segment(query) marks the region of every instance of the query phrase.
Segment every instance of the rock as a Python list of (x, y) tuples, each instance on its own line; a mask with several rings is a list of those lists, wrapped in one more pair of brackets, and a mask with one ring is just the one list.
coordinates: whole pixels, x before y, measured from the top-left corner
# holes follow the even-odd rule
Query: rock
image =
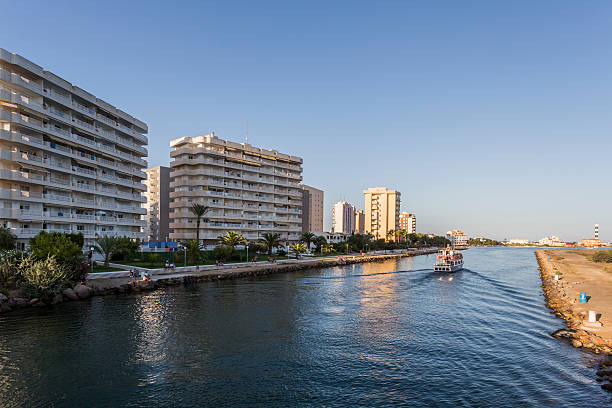
[(66, 288), (62, 293), (67, 299), (72, 300), (78, 300), (79, 298), (75, 292), (70, 288)]
[(32, 299), (28, 302), (30, 306), (31, 306), (41, 301), (39, 300), (41, 299), (35, 298)]
[(602, 377), (612, 375), (612, 368), (605, 368), (607, 369), (598, 370), (596, 373), (597, 376)]
[(582, 346), (582, 342), (578, 340), (574, 339), (571, 343), (574, 347), (578, 348)]
[(7, 303), (1, 303), (0, 306), (0, 314), (10, 312), (12, 309), (12, 307)]
[(79, 299), (86, 299), (90, 297), (93, 293), (93, 290), (89, 287), (81, 284), (74, 286), (74, 294), (75, 292)]
[(558, 338), (568, 337), (566, 338), (568, 338), (573, 336), (574, 332), (573, 330), (569, 329), (559, 329), (551, 334), (551, 336)]
[(601, 387), (603, 389), (607, 391), (612, 391), (612, 384), (610, 383), (606, 384), (602, 384)]
[(8, 301), (8, 297), (1, 293), (0, 294), (0, 304), (5, 303), (9, 302)]
[(58, 293), (52, 298), (50, 304), (53, 305), (58, 304), (63, 302), (63, 295), (60, 293)]
[(8, 303), (9, 306), (14, 307), (25, 307), (28, 303), (28, 301), (26, 299), (18, 297), (14, 297), (16, 298), (11, 298)]

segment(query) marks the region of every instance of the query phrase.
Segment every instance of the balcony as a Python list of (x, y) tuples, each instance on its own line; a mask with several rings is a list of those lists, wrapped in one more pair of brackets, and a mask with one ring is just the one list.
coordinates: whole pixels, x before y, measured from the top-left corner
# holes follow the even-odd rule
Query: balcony
[(73, 101), (72, 104), (73, 108), (92, 117), (96, 116), (94, 109), (80, 104), (77, 102)]
[(67, 106), (71, 107), (72, 106), (72, 102), (70, 96), (51, 89), (45, 89), (42, 91), (44, 95)]
[(70, 195), (66, 195), (48, 194), (43, 194), (43, 198), (48, 200), (66, 202), (71, 202), (71, 200), (72, 200)]
[(38, 83), (31, 79), (22, 76), (16, 73), (11, 73), (11, 82), (39, 93), (43, 92), (42, 84)]
[(95, 132), (95, 128), (94, 125), (84, 121), (77, 118), (72, 118), (73, 122), (75, 123), (82, 128), (86, 129), (92, 132)]
[(116, 125), (116, 124), (115, 120), (109, 118), (103, 115), (99, 114), (97, 114), (95, 118), (101, 122), (113, 127), (113, 129)]
[(44, 109), (44, 111), (47, 115), (59, 120), (68, 124), (71, 124), (73, 119), (69, 114), (57, 109), (56, 109), (52, 107), (48, 107)]

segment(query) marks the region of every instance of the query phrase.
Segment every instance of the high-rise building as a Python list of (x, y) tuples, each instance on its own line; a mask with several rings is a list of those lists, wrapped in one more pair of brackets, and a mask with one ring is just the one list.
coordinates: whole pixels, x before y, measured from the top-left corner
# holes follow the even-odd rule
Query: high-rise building
[(468, 239), (465, 233), (462, 231), (454, 229), (455, 230), (451, 230), (446, 233), (446, 238), (450, 240), (451, 241), (451, 245), (457, 248), (463, 248), (467, 247)]
[(41, 231), (83, 234), (88, 247), (97, 236), (110, 235), (144, 238), (142, 216), (146, 210), (142, 208), (144, 185), (146, 161), (141, 158), (147, 156), (147, 125), (141, 121), (20, 56), (0, 48), (0, 219), (18, 238), (18, 244), (23, 248), (29, 239)]
[(357, 210), (355, 213), (355, 234), (365, 234), (365, 215), (363, 210)]
[(332, 232), (337, 233), (350, 234), (354, 233), (355, 229), (355, 207), (345, 201), (340, 201), (335, 204), (333, 208), (332, 221)]
[(300, 187), (303, 191), (303, 199), (302, 212), (303, 216), (302, 227), (302, 232), (319, 232), (323, 231), (323, 222), (324, 200), (324, 191), (301, 183)]
[(363, 191), (365, 200), (365, 232), (373, 235), (375, 239), (394, 239), (394, 237), (388, 236), (388, 231), (397, 231), (399, 227), (400, 201), (401, 193), (395, 190), (389, 190), (383, 187), (371, 188)]
[(406, 212), (402, 212), (400, 215), (400, 229), (405, 231), (408, 233), (416, 233), (416, 218), (415, 214), (413, 214)]
[(258, 148), (245, 143), (236, 143), (220, 139), (212, 133), (204, 136), (182, 137), (171, 141), (171, 198), (170, 207), (173, 211), (170, 215), (170, 238), (176, 240), (196, 240), (196, 218), (190, 211), (191, 205), (198, 203), (211, 208), (205, 216), (207, 221), (201, 223), (199, 237), (206, 243), (217, 242), (219, 236), (228, 231), (238, 232), (250, 241), (258, 240), (267, 232), (281, 234), (282, 240), (295, 241), (300, 238), (302, 219), (302, 193), (299, 187), (302, 169), (302, 159), (276, 151)]
[(171, 169), (168, 167), (158, 166), (145, 170), (147, 177), (145, 182), (147, 189), (145, 196), (147, 200), (145, 204), (147, 211), (145, 218), (146, 223), (145, 232), (148, 241), (168, 241), (170, 232), (169, 225), (169, 219), (170, 209), (169, 205), (170, 181)]

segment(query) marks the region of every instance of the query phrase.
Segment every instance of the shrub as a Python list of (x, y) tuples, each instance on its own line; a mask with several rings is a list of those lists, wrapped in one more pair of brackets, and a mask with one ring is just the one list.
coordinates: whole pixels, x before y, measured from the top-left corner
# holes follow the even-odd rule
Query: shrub
[(284, 249), (280, 249), (277, 251), (277, 255), (283, 257), (281, 256), (286, 256), (287, 254), (287, 253)]
[(49, 298), (62, 289), (69, 283), (69, 272), (67, 267), (56, 260), (52, 255), (43, 260), (37, 259), (35, 256), (31, 255), (22, 258), (18, 268), (19, 280), (18, 286), (28, 297)]
[(0, 252), (0, 286), (6, 286), (13, 285), (18, 281), (19, 275), (18, 267), (23, 255), (22, 251), (14, 250), (11, 250)]
[(132, 259), (135, 256), (139, 249), (140, 245), (139, 241), (126, 237), (117, 237), (115, 242), (115, 246), (116, 245), (111, 257), (112, 260), (123, 260), (123, 261)]
[(601, 250), (595, 252), (592, 257), (592, 260), (595, 262), (608, 263), (612, 263), (612, 250)]
[(8, 228), (0, 227), (0, 250), (10, 250), (15, 248), (15, 245), (17, 238)]
[(82, 247), (79, 247), (69, 235), (60, 233), (49, 233), (42, 231), (30, 240), (30, 250), (32, 255), (39, 260), (44, 260), (50, 257), (54, 257), (58, 263), (70, 262), (71, 263), (83, 258)]
[(229, 260), (231, 256), (233, 253), (233, 248), (225, 245), (220, 245), (214, 248), (215, 257), (217, 260), (224, 261)]

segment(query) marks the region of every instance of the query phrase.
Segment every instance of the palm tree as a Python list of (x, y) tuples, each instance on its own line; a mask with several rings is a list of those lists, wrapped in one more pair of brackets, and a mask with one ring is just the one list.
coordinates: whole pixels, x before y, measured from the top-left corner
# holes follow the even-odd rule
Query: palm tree
[(312, 242), (313, 242), (316, 237), (316, 236), (314, 233), (310, 232), (306, 232), (302, 234), (301, 239), (306, 245), (307, 251), (310, 251), (310, 247)]
[(14, 249), (17, 238), (11, 231), (10, 229), (4, 227), (0, 227), (0, 250), (7, 250)]
[(392, 229), (387, 232), (387, 238), (388, 240), (395, 236), (395, 230)]
[(224, 235), (218, 237), (221, 245), (225, 245), (229, 248), (231, 248), (230, 259), (236, 246), (242, 245), (246, 245), (246, 239), (240, 234), (234, 231), (229, 231)]
[(104, 256), (104, 266), (108, 268), (109, 260), (112, 255), (118, 248), (118, 237), (105, 235), (96, 238), (95, 242), (94, 251)]
[[(200, 230), (200, 224), (203, 216), (207, 214), (210, 210), (210, 208), (201, 204), (195, 203), (188, 209), (197, 217), (197, 223), (196, 240), (199, 244), (200, 242), (199, 238)], [(205, 223), (206, 221), (207, 223), (207, 219), (203, 219)]]
[(268, 252), (268, 255), (271, 255), (273, 249), (281, 246), (280, 238), (280, 234), (278, 233), (265, 233), (260, 240), (265, 246)]
[(293, 243), (290, 248), (295, 254), (297, 259), (301, 253), (303, 253), (307, 251), (306, 246), (302, 243)]

